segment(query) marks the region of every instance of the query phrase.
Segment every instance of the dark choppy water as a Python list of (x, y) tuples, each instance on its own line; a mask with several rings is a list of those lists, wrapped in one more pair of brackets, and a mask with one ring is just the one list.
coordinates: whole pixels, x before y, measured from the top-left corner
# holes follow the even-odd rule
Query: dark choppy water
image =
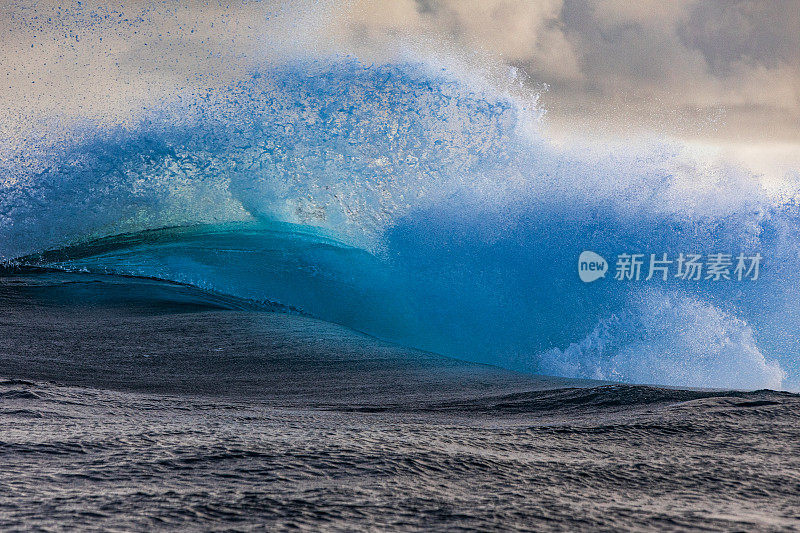
[(800, 530), (800, 397), (786, 393), (690, 391), (560, 380), (522, 375), (400, 348), (307, 317), (243, 309), (244, 305), (184, 288), (150, 281), (68, 274), (26, 273), (0, 278), (0, 509), (1, 529), (236, 530), (272, 529), (331, 530), (771, 530)]

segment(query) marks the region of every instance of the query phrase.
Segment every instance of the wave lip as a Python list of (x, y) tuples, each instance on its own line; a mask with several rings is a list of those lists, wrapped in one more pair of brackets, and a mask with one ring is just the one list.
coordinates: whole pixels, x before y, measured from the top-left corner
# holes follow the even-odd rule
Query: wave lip
[[(367, 64), (336, 57), (329, 61), (299, 61), (273, 66), (222, 88), (178, 102), (162, 102), (142, 111), (136, 127), (82, 123), (73, 139), (30, 147), (26, 153), (0, 154), (0, 256), (4, 261), (169, 280), (245, 301), (275, 304), (410, 346), (468, 360), (538, 373), (701, 386), (776, 387), (800, 381), (800, 310), (796, 288), (800, 286), (800, 203), (768, 194), (753, 175), (738, 167), (699, 160), (682, 147), (661, 143), (616, 147), (567, 146), (552, 142), (534, 126), (541, 112), (504, 91), (471, 85), (470, 80), (421, 63)], [(766, 263), (758, 283), (616, 284), (605, 278), (583, 287), (575, 272), (575, 259), (586, 249), (610, 258), (620, 253), (762, 253)]]

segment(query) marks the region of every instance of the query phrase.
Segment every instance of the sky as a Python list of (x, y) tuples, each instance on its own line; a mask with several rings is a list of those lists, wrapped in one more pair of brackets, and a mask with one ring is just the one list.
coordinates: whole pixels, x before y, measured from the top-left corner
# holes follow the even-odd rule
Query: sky
[(158, 98), (230, 81), (267, 62), (305, 55), (353, 54), (367, 61), (388, 61), (428, 54), (445, 54), (467, 64), (512, 67), (523, 73), (527, 89), (540, 93), (540, 104), (546, 109), (545, 124), (553, 136), (568, 137), (579, 133), (607, 137), (670, 136), (701, 146), (712, 146), (777, 172), (800, 168), (800, 0), (679, 0), (675, 1), (571, 0), (363, 0), (275, 2), (271, 1), (204, 2), (104, 1), (68, 2), (10, 0), (0, 6), (0, 133), (11, 136), (13, 128), (41, 115), (98, 116), (124, 122), (132, 109)]

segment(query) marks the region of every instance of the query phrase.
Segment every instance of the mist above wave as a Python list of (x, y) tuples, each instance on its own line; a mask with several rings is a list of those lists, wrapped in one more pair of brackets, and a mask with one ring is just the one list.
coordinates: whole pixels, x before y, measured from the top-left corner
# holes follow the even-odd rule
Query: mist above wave
[[(116, 257), (112, 266), (119, 271), (177, 279), (237, 296), (262, 298), (298, 308), (325, 319), (444, 354), (521, 369), (584, 376), (591, 372), (638, 382), (656, 376), (660, 383), (751, 387), (780, 386), (781, 370), (771, 362), (776, 358), (796, 372), (798, 310), (792, 287), (797, 287), (797, 204), (792, 198), (776, 200), (743, 168), (699, 161), (679, 146), (663, 144), (617, 147), (555, 145), (536, 127), (541, 115), (532, 98), (524, 101), (506, 91), (477, 84), (426, 63), (365, 65), (351, 58), (327, 61), (298, 61), (260, 71), (239, 83), (143, 108), (137, 127), (93, 123), (71, 124), (69, 136), (62, 132), (22, 150), (5, 152), (0, 162), (0, 258), (7, 261), (47, 249), (113, 234), (195, 223), (288, 223), (321, 229), (361, 254), (346, 253), (322, 260), (314, 247), (300, 250), (304, 263), (335, 282), (312, 291), (302, 276), (284, 276), (282, 284), (259, 282), (286, 269), (282, 263), (250, 261), (252, 254), (230, 255), (206, 242), (208, 253), (182, 259), (179, 245), (166, 256), (142, 260), (148, 250)], [(637, 251), (658, 253), (761, 251), (770, 262), (760, 283), (749, 286), (724, 284), (661, 288), (665, 295), (689, 291), (683, 310), (717, 317), (696, 330), (724, 333), (732, 326), (743, 342), (722, 343), (719, 348), (689, 345), (678, 329), (697, 327), (690, 317), (665, 329), (647, 327), (661, 307), (630, 306), (644, 292), (641, 284), (583, 286), (574, 274), (574, 259), (585, 248), (608, 254)], [(602, 354), (571, 348), (625, 308), (636, 316), (628, 324), (646, 338), (636, 346), (620, 340), (609, 344)], [(654, 369), (702, 351), (721, 362), (709, 373), (698, 367), (665, 378)], [(381, 296), (360, 311), (344, 294), (378, 286)], [(359, 278), (348, 274), (354, 257), (370, 257)], [(245, 252), (258, 249), (258, 242), (237, 240)], [(94, 266), (111, 269), (108, 256)], [(294, 245), (290, 236), (278, 249)]]

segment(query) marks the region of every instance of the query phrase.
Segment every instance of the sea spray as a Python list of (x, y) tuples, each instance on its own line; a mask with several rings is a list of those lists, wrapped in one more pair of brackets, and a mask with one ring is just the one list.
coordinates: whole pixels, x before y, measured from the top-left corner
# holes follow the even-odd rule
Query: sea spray
[[(792, 196), (776, 201), (745, 170), (726, 164), (711, 165), (670, 144), (633, 145), (622, 151), (555, 145), (532, 126), (539, 116), (506, 93), (468, 85), (463, 79), (414, 63), (365, 65), (351, 59), (298, 61), (263, 69), (246, 80), (143, 110), (137, 126), (79, 124), (82, 135), (50, 145), (43, 141), (24, 157), (4, 156), (0, 212), (0, 255), (7, 263), (45, 250), (126, 233), (135, 234), (164, 227), (212, 224), (188, 242), (145, 244), (60, 260), (56, 266), (161, 277), (240, 297), (271, 301), (387, 339), (465, 359), (532, 371), (587, 377), (602, 375), (628, 381), (664, 381), (681, 385), (780, 386), (782, 372), (796, 380), (798, 344), (798, 210)], [(675, 281), (616, 284), (608, 277), (586, 286), (575, 273), (576, 258), (587, 248), (609, 258), (619, 253), (758, 252), (765, 258), (762, 278), (753, 284), (705, 283), (675, 286)], [(721, 360), (716, 377), (691, 364), (686, 373), (665, 376), (651, 369), (703, 351), (654, 349), (659, 346), (686, 347), (685, 327), (723, 336), (731, 327), (740, 341), (722, 342), (703, 356)], [(690, 314), (665, 329), (648, 327), (661, 308), (637, 304), (655, 289)], [(574, 348), (614, 316), (630, 316), (600, 353)], [(625, 327), (635, 327), (638, 343), (625, 342)], [(717, 317), (698, 326), (691, 312)], [(310, 232), (333, 240), (327, 243), (302, 237)]]

